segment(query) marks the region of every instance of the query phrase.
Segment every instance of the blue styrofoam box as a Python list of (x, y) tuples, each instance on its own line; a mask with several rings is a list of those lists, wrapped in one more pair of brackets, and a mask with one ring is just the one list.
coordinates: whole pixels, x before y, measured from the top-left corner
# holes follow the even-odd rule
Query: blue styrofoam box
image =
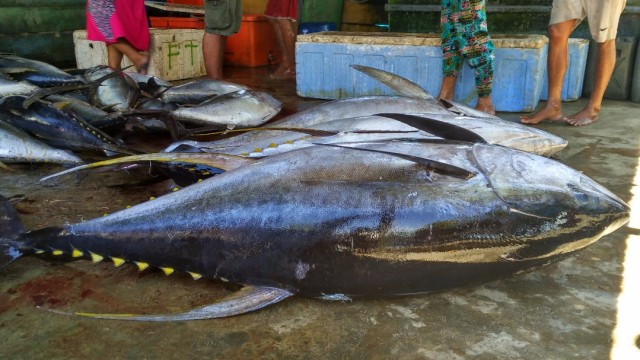
[[(573, 38), (568, 40), (568, 66), (563, 81), (561, 99), (563, 101), (574, 101), (579, 99), (582, 95), (585, 72), (587, 61), (587, 57), (589, 49), (589, 39), (582, 39)], [(540, 100), (548, 100), (548, 84), (547, 69), (545, 68), (543, 87)]]
[[(297, 92), (299, 96), (326, 99), (334, 99), (370, 95), (390, 95), (395, 93), (381, 83), (351, 68), (352, 64), (365, 65), (397, 74), (416, 83), (434, 95), (438, 95), (442, 80), (442, 55), (439, 36), (432, 34), (394, 33), (361, 33), (330, 32), (318, 34), (299, 35), (296, 44)], [(507, 37), (493, 36), (496, 47), (494, 81), (492, 97), (496, 110), (522, 112), (534, 110), (540, 98), (547, 51), (547, 38), (541, 35), (511, 36)], [(454, 100), (474, 106), (477, 101), (473, 71), (465, 63), (459, 75), (454, 94)]]
[(300, 24), (298, 28), (298, 34), (304, 34), (320, 32), (329, 31), (336, 31), (337, 27), (336, 23), (332, 22), (306, 22)]

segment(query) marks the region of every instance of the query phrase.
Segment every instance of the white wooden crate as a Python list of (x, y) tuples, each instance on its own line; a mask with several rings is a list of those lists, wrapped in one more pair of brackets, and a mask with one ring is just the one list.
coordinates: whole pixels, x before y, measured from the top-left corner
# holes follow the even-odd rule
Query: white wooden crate
[[(150, 45), (149, 49), (150, 63), (148, 74), (169, 81), (203, 76), (206, 75), (202, 52), (202, 44), (203, 30), (191, 29), (152, 29), (150, 31)], [(86, 30), (76, 30), (73, 35), (77, 67), (80, 69), (107, 64), (107, 52), (105, 43), (97, 41), (86, 40)], [(122, 64), (123, 68), (132, 64), (125, 57)]]

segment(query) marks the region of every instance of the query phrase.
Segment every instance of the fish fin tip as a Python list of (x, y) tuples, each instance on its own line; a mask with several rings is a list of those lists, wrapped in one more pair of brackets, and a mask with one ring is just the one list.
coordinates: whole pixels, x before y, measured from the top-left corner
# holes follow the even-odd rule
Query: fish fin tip
[(59, 310), (40, 307), (39, 308), (44, 310), (63, 315), (85, 317), (98, 319), (140, 321), (153, 322), (167, 322), (176, 321), (199, 320), (228, 317), (242, 314), (254, 311), (281, 301), (293, 295), (293, 293), (283, 289), (270, 287), (250, 286), (246, 286), (241, 289), (211, 304), (180, 313), (153, 315), (125, 314), (105, 314), (85, 312), (68, 312)]

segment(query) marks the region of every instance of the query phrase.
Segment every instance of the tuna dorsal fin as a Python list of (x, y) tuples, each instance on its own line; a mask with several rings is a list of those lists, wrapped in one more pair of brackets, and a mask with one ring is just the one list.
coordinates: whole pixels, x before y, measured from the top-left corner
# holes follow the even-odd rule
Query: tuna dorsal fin
[(103, 319), (158, 322), (197, 320), (209, 319), (226, 317), (248, 313), (279, 302), (293, 295), (291, 292), (282, 289), (269, 287), (263, 287), (245, 286), (240, 290), (209, 305), (193, 309), (185, 312), (179, 313), (158, 315), (116, 314), (101, 314), (77, 312), (69, 313), (46, 309), (50, 311), (63, 314)]
[(232, 155), (208, 153), (164, 153), (153, 153), (128, 156), (96, 162), (89, 164), (79, 166), (60, 172), (53, 174), (41, 179), (42, 181), (83, 170), (115, 165), (155, 162), (162, 163), (187, 163), (206, 166), (219, 169), (223, 171), (228, 171), (246, 165), (255, 161), (255, 160)]
[(393, 90), (404, 96), (430, 100), (434, 98), (429, 92), (417, 84), (401, 76), (382, 70), (362, 65), (351, 65), (351, 67), (381, 82)]
[(408, 125), (437, 136), (449, 140), (464, 141), (476, 143), (486, 143), (486, 140), (476, 133), (459, 126), (445, 122), (429, 118), (428, 116), (420, 116), (404, 114), (382, 113), (376, 115), (380, 116), (390, 118), (404, 123)]
[(318, 143), (314, 145), (330, 146), (333, 147), (345, 148), (354, 150), (367, 151), (386, 154), (394, 156), (417, 163), (426, 167), (431, 170), (440, 174), (463, 179), (469, 179), (475, 176), (476, 174), (465, 169), (456, 166), (425, 158), (399, 153), (385, 151), (381, 150), (358, 147), (345, 146), (334, 144), (322, 144)]

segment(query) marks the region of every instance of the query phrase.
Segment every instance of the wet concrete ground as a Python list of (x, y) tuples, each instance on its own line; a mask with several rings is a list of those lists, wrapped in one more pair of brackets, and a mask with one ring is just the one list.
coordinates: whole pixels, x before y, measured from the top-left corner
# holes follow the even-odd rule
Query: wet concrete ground
[[(635, 356), (639, 355), (640, 315), (623, 307), (633, 286), (640, 287), (640, 272), (627, 264), (625, 276), (632, 286), (621, 291), (626, 250), (640, 243), (640, 225), (630, 223), (572, 258), (523, 276), (441, 293), (382, 300), (335, 302), (294, 298), (256, 312), (231, 318), (177, 323), (136, 323), (78, 318), (51, 313), (37, 307), (71, 311), (122, 313), (162, 313), (184, 310), (209, 303), (233, 290), (223, 284), (208, 280), (195, 281), (182, 274), (167, 276), (156, 270), (139, 271), (129, 264), (116, 268), (109, 261), (95, 264), (85, 261), (58, 263), (35, 258), (22, 258), (0, 274), (0, 359), (114, 358), (119, 359), (291, 358), (354, 359), (459, 359), (468, 358), (491, 359), (599, 359), (608, 358), (621, 345)], [(88, 219), (138, 203), (171, 190), (173, 184), (166, 182), (149, 186), (106, 187), (121, 180), (111, 175), (92, 176), (82, 181), (68, 179), (41, 184), (38, 179), (61, 169), (55, 166), (21, 165), (12, 173), (0, 171), (0, 194), (13, 198), (27, 229)], [(632, 102), (605, 101), (600, 121), (592, 126), (577, 128), (558, 123), (545, 123), (539, 127), (566, 138), (570, 145), (556, 156), (559, 160), (582, 171), (630, 203), (634, 192), (639, 196), (636, 174), (640, 152), (639, 119), (640, 105)], [(294, 81), (270, 80), (265, 69), (227, 69), (227, 79), (268, 91), (285, 103), (283, 114), (299, 111), (321, 101), (296, 98)], [(136, 137), (130, 140), (149, 149), (159, 149), (171, 140), (167, 136)], [(566, 113), (576, 111), (586, 102), (565, 103)], [(502, 113), (502, 117), (515, 121), (518, 114)], [(633, 210), (636, 217), (640, 211), (636, 200)]]

